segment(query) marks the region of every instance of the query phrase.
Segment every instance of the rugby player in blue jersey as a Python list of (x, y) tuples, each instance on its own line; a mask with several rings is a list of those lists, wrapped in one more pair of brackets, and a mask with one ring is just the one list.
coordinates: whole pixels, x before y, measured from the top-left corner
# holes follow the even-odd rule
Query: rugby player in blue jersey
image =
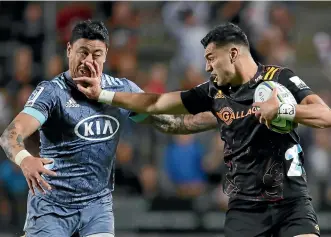
[[(88, 99), (78, 89), (72, 78), (83, 77), (100, 78), (102, 89), (119, 92), (143, 92), (138, 86), (129, 80), (116, 78), (102, 73), (103, 67), (108, 49), (109, 37), (107, 30), (103, 23), (99, 21), (84, 21), (76, 25), (73, 29), (71, 39), (67, 46), (67, 55), (69, 59), (69, 70), (48, 81), (41, 82), (36, 88), (26, 103), (24, 110), (18, 114), (2, 135), (0, 142), (9, 159), (20, 166), (29, 186), (28, 207), (25, 227), (26, 237), (68, 237), (77, 232), (80, 236), (99, 237), (114, 237), (114, 226), (112, 206), (112, 196), (115, 155), (116, 149), (124, 122), (128, 117), (137, 122), (147, 120), (160, 130), (169, 133), (193, 133), (217, 127), (217, 121), (211, 113), (203, 113), (196, 115), (161, 115), (148, 117), (130, 112), (130, 111)], [(37, 130), (39, 130), (41, 143), (40, 152), (40, 157), (34, 157), (25, 149), (23, 141)]]

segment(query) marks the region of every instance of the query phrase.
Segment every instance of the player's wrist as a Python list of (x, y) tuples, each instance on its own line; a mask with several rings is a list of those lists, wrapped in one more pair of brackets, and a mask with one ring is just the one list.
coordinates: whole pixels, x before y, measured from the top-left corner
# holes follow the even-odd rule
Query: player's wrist
[(23, 160), (28, 157), (32, 156), (28, 151), (24, 149), (17, 153), (17, 155), (16, 155), (14, 160), (17, 165), (20, 166)]
[(277, 112), (279, 118), (284, 119), (289, 121), (293, 121), (295, 117), (296, 113), (296, 105), (291, 103), (280, 103), (279, 105), (278, 112), (278, 114)]
[(113, 99), (115, 95), (115, 92), (112, 91), (102, 90), (101, 91), (98, 98), (98, 102), (109, 104), (112, 104)]

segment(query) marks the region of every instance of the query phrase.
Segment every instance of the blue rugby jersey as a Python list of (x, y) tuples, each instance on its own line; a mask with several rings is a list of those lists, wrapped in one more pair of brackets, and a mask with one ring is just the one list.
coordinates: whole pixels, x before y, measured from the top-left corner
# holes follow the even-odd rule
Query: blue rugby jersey
[[(110, 193), (114, 187), (114, 167), (116, 150), (124, 120), (130, 116), (130, 111), (90, 100), (77, 90), (75, 85), (68, 72), (64, 72), (50, 81), (44, 81), (39, 84), (29, 98), (22, 112), (34, 117), (42, 124), (39, 129), (41, 145), (40, 150), (40, 157), (54, 159), (53, 163), (45, 167), (56, 172), (57, 176), (53, 177), (45, 175), (45, 180), (54, 188), (45, 195), (38, 192), (36, 195), (59, 204), (72, 207), (82, 207), (101, 198), (110, 199)], [(144, 92), (130, 80), (115, 78), (103, 73), (101, 83), (103, 89), (114, 91), (129, 92)], [(142, 115), (134, 115), (133, 120), (138, 117)]]

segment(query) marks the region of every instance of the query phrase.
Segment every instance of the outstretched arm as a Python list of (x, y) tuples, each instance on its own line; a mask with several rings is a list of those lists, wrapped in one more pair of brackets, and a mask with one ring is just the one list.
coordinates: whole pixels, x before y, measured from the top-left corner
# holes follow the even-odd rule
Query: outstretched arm
[[(172, 92), (163, 94), (143, 93), (131, 93), (119, 92), (102, 91), (99, 98), (99, 102), (109, 103), (109, 101), (112, 105), (123, 108), (140, 113), (157, 114), (189, 114), (182, 102), (180, 94), (182, 92)], [(111, 102), (109, 99), (112, 93), (114, 93), (114, 96)]]
[(210, 112), (205, 112), (194, 115), (152, 115), (143, 123), (148, 123), (152, 124), (155, 128), (164, 133), (173, 134), (190, 134), (197, 133), (217, 128), (218, 125), (216, 117)]
[(181, 96), (181, 92), (174, 92), (162, 94), (146, 93), (113, 92), (113, 91), (102, 90), (100, 86), (100, 78), (96, 77), (96, 78), (81, 77), (83, 78), (75, 78), (73, 79), (77, 84), (78, 89), (88, 97), (88, 98), (96, 100), (102, 103), (110, 104), (119, 107), (132, 111), (139, 113), (156, 114), (189, 114), (182, 101)]

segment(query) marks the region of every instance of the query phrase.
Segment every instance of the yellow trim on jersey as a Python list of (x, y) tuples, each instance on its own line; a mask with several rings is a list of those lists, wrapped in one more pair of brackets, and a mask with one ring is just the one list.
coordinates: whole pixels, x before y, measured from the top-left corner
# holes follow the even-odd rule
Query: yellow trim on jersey
[(272, 74), (272, 72), (275, 68), (276, 67), (271, 67), (267, 72), (264, 77), (263, 80), (267, 80), (268, 77), (271, 72)]
[(276, 68), (271, 74), (269, 78), (269, 80), (272, 80), (275, 74), (279, 69), (280, 68)]
[[(272, 67), (267, 71), (267, 72), (264, 77), (263, 80), (272, 80), (274, 75), (275, 75), (275, 74), (279, 69), (280, 68)], [(270, 78), (269, 76), (270, 74)]]
[(224, 98), (223, 92), (220, 90), (218, 90), (218, 92), (215, 96), (214, 98), (216, 99), (217, 98)]

